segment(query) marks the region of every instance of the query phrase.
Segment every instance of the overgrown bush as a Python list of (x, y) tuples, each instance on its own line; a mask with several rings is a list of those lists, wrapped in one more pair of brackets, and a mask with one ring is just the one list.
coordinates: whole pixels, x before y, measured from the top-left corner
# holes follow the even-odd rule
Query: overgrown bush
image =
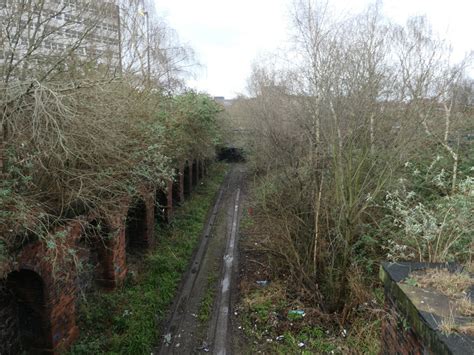
[[(450, 261), (465, 262), (471, 260), (473, 251), (474, 223), (472, 216), (474, 209), (474, 177), (466, 176), (458, 180), (455, 189), (451, 191), (451, 178), (444, 168), (436, 169), (436, 164), (442, 159), (438, 154), (424, 173), (410, 163), (406, 164), (407, 173), (405, 178), (401, 178), (397, 189), (387, 192), (385, 204), (389, 210), (387, 215), (383, 220), (387, 222), (382, 230), (387, 237), (386, 242), (387, 258), (391, 260), (414, 260), (434, 262), (443, 262)], [(436, 174), (433, 170), (438, 170)]]
[[(387, 258), (387, 248), (398, 249), (397, 257), (411, 257), (426, 261), (465, 260), (472, 256), (472, 220), (473, 201), (469, 191), (472, 180), (471, 142), (465, 139), (472, 130), (472, 109), (460, 95), (469, 58), (457, 65), (450, 64), (448, 46), (432, 34), (425, 18), (413, 18), (404, 26), (394, 25), (382, 17), (376, 4), (361, 15), (340, 20), (331, 16), (330, 8), (315, 1), (294, 1), (294, 45), (282, 66), (273, 58), (255, 65), (250, 81), (251, 97), (241, 99), (231, 110), (239, 125), (247, 128), (249, 159), (256, 174), (255, 223), (251, 230), (260, 236), (256, 247), (268, 253), (276, 278), (290, 278), (289, 287), (299, 294), (303, 288), (307, 298), (327, 312), (338, 312), (344, 321), (354, 307), (368, 300), (380, 260)], [(426, 170), (415, 175), (405, 169), (407, 160)], [(429, 169), (438, 154), (444, 169)]]
[[(115, 207), (118, 199), (136, 194), (135, 189), (142, 185), (160, 188), (162, 181), (173, 178), (173, 170), (178, 162), (186, 158), (204, 158), (213, 156), (213, 146), (218, 136), (216, 119), (219, 109), (210, 98), (192, 92), (169, 98), (159, 94), (142, 93), (122, 82), (114, 82), (61, 94), (46, 87), (39, 87), (31, 94), (42, 101), (32, 101), (29, 108), (9, 117), (6, 147), (6, 178), (3, 182), (0, 197), (2, 223), (1, 234), (8, 244), (23, 233), (31, 232), (40, 235), (62, 220), (96, 209), (106, 213)], [(163, 114), (163, 103), (169, 101), (172, 106), (170, 112)], [(181, 137), (177, 143), (172, 140), (177, 136)], [(54, 102), (49, 101), (50, 95), (54, 95)], [(42, 106), (42, 111), (38, 113), (38, 106)]]
[[(74, 11), (83, 11), (82, 16), (90, 15), (90, 7), (95, 15), (81, 25), (86, 27), (82, 38), (65, 38), (64, 33), (51, 25), (57, 17), (71, 10), (66, 3), (52, 13), (46, 1), (30, 2), (19, 0), (12, 5), (0, 5), (1, 28), (0, 41), (2, 48), (11, 49), (11, 60), (3, 60), (0, 66), (0, 108), (1, 112), (0, 133), (0, 159), (2, 163), (0, 190), (0, 259), (11, 254), (28, 239), (45, 237), (52, 228), (70, 219), (93, 211), (102, 217), (116, 210), (125, 197), (135, 197), (140, 187), (163, 188), (165, 181), (173, 178), (179, 163), (186, 159), (203, 159), (213, 157), (215, 145), (219, 138), (218, 106), (209, 96), (181, 89), (180, 68), (172, 64), (173, 59), (188, 65), (187, 49), (178, 42), (172, 43), (175, 49), (169, 51), (159, 45), (171, 44), (163, 25), (150, 21), (149, 35), (162, 41), (149, 48), (136, 34), (143, 33), (144, 21), (138, 18), (137, 8), (142, 8), (142, 1), (129, 1), (121, 3), (122, 36), (121, 49), (124, 55), (119, 64), (113, 48), (106, 49), (100, 59), (95, 55), (84, 56), (80, 49), (94, 45), (94, 33), (101, 25), (102, 7), (94, 2), (86, 2)], [(61, 48), (45, 53), (41, 50), (48, 41), (64, 43)], [(29, 31), (31, 22), (42, 23), (45, 29), (40, 36)], [(65, 20), (64, 28), (77, 29), (77, 22)], [(150, 60), (144, 65), (144, 48), (149, 52)], [(26, 43), (18, 40), (22, 36), (29, 39)], [(38, 58), (48, 63), (39, 66)], [(176, 58), (170, 58), (170, 53), (176, 53)]]

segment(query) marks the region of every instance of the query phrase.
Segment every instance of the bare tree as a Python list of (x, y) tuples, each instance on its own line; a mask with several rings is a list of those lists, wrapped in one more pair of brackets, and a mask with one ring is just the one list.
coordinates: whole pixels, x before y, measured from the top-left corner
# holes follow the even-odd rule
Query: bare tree
[(181, 43), (175, 31), (156, 15), (153, 4), (142, 0), (120, 1), (122, 50), (124, 73), (139, 81), (143, 80), (141, 84), (137, 81), (137, 85), (146, 84), (150, 86), (165, 88), (172, 91), (183, 87), (183, 81), (193, 68), (197, 65), (192, 48), (187, 45)]
[[(274, 260), (301, 285), (308, 288), (327, 311), (340, 310), (344, 320), (353, 304), (362, 297), (355, 281), (361, 267), (358, 260), (367, 230), (378, 223), (377, 216), (383, 213), (383, 198), (396, 185), (405, 162), (414, 159), (425, 144), (438, 144), (446, 150), (453, 160), (452, 191), (456, 188), (459, 157), (451, 137), (465, 118), (453, 113), (453, 91), (463, 79), (468, 60), (455, 65), (449, 60), (449, 49), (445, 43), (433, 36), (424, 18), (411, 19), (406, 26), (393, 25), (381, 15), (380, 5), (376, 3), (360, 15), (335, 18), (327, 2), (300, 0), (294, 2), (293, 21), (295, 33), (293, 47), (289, 51), (289, 60), (271, 65), (263, 61), (253, 71), (250, 87), (254, 96), (238, 107), (249, 116), (249, 125), (258, 133), (249, 136), (251, 150), (256, 153), (253, 161), (259, 170), (267, 173), (263, 179), (263, 213), (273, 230), (264, 232), (262, 247), (277, 256)], [(362, 252), (379, 257), (376, 250), (368, 248)]]
[[(0, 4), (0, 46), (1, 56), (0, 61), (1, 125), (3, 145), (18, 127), (15, 119), (31, 109), (34, 114), (31, 124), (38, 136), (45, 132), (56, 131), (57, 143), (61, 144), (60, 134), (54, 129), (58, 125), (46, 111), (50, 105), (55, 106), (62, 91), (67, 92), (73, 88), (85, 85), (90, 86), (90, 81), (86, 84), (81, 81), (86, 73), (92, 69), (105, 68), (102, 72), (109, 76), (110, 71), (115, 71), (117, 62), (116, 51), (112, 48), (119, 46), (115, 36), (117, 32), (115, 8), (112, 3), (98, 3), (94, 1), (82, 1), (76, 5), (61, 1), (45, 0), (8, 0)], [(5, 152), (2, 153), (3, 173), (6, 172)], [(52, 87), (47, 89), (47, 83), (57, 82)], [(104, 80), (104, 75), (100, 75), (97, 80)], [(65, 83), (58, 86), (59, 81)], [(55, 93), (56, 87), (60, 90)]]
[(159, 130), (154, 131), (150, 128), (159, 124), (154, 115), (161, 99), (157, 92), (160, 86), (139, 90), (144, 87), (135, 72), (126, 72), (121, 64), (126, 63), (119, 50), (122, 27), (117, 6), (112, 2), (81, 1), (77, 3), (55, 0), (11, 0), (4, 3), (0, 9), (1, 30), (0, 37), (2, 54), (0, 91), (1, 123), (0, 161), (5, 177), (2, 181), (2, 209), (23, 212), (13, 214), (2, 223), (2, 232), (7, 240), (8, 235), (14, 236), (21, 230), (48, 229), (50, 221), (94, 207), (104, 209), (114, 208), (112, 201), (119, 196), (127, 193), (128, 186), (147, 179), (158, 181), (170, 174), (159, 138)]

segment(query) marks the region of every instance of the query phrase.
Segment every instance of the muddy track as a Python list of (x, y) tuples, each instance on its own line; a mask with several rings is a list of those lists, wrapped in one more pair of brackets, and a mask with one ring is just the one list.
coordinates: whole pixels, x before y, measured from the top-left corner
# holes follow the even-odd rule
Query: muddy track
[(243, 187), (245, 176), (245, 166), (241, 164), (234, 164), (227, 175), (218, 194), (214, 205), (209, 215), (202, 234), (201, 239), (188, 270), (184, 277), (179, 293), (174, 302), (169, 319), (166, 324), (160, 344), (154, 353), (159, 354), (187, 354), (210, 353), (222, 355), (232, 353), (232, 302), (234, 298), (237, 269), (237, 254), (238, 232), (242, 201), (245, 197), (245, 191)]

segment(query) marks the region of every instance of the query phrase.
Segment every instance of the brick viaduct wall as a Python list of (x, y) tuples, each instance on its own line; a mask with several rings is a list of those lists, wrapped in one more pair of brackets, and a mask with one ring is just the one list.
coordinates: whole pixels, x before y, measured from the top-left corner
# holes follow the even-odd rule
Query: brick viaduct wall
[(78, 329), (75, 322), (75, 266), (68, 250), (75, 245), (81, 233), (81, 221), (76, 221), (56, 231), (52, 236), (56, 244), (55, 248), (48, 248), (47, 241), (39, 241), (26, 245), (15, 258), (11, 266), (11, 271), (2, 286), (4, 291), (3, 300), (11, 305), (8, 321), (14, 329), (5, 335), (13, 349), (0, 349), (1, 353), (19, 352), (22, 337), (32, 352), (41, 352), (50, 353), (57, 349), (61, 349), (74, 341), (78, 334)]
[[(402, 263), (383, 263), (380, 270), (380, 277), (384, 285), (386, 315), (382, 322), (382, 349), (381, 354), (404, 354), (413, 355), (436, 354), (474, 354), (474, 336), (455, 332), (447, 334), (440, 330), (440, 326), (445, 319), (462, 324), (472, 324), (474, 317), (453, 317), (449, 299), (435, 290), (423, 289), (408, 284), (404, 282), (411, 272), (435, 268), (444, 268), (456, 273), (456, 265), (450, 264), (437, 264), (404, 262)], [(474, 284), (470, 292), (471, 303), (474, 297)]]
[[(30, 352), (57, 354), (71, 345), (79, 335), (75, 314), (79, 290), (86, 291), (96, 284), (105, 290), (110, 291), (122, 285), (127, 273), (127, 249), (133, 247), (144, 249), (150, 248), (157, 242), (155, 236), (155, 207), (163, 209), (163, 222), (169, 222), (173, 214), (173, 208), (183, 202), (186, 194), (189, 194), (204, 174), (206, 163), (194, 160), (178, 166), (176, 180), (167, 182), (164, 191), (160, 192), (142, 187), (138, 198), (133, 201), (125, 199), (117, 213), (104, 219), (100, 219), (93, 214), (73, 221), (66, 226), (57, 229), (46, 239), (26, 244), (10, 264), (7, 278), (0, 281), (0, 354), (19, 353), (23, 350)], [(88, 235), (88, 226), (94, 226), (96, 230), (101, 230), (100, 234)], [(48, 248), (48, 241), (56, 243), (54, 248)], [(161, 201), (157, 198), (161, 192), (165, 196)], [(77, 261), (88, 268), (78, 268)]]
[(384, 309), (386, 312), (386, 316), (383, 320), (382, 325), (382, 354), (403, 354), (420, 355), (429, 353), (429, 349), (425, 347), (417, 333), (415, 333), (412, 327), (410, 327), (404, 314), (402, 309), (397, 304), (392, 294), (386, 294), (385, 299)]

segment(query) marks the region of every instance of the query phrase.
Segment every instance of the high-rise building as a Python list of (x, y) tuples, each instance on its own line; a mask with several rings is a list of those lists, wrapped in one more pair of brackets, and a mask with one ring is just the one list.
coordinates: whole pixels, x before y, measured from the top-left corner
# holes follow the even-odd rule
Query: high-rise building
[(0, 0), (0, 65), (2, 65), (4, 75), (9, 73), (16, 77), (28, 74), (33, 71), (38, 72), (47, 71), (51, 66), (81, 64), (96, 65), (106, 65), (113, 68), (119, 68), (121, 63), (120, 42), (120, 13), (115, 0)]

